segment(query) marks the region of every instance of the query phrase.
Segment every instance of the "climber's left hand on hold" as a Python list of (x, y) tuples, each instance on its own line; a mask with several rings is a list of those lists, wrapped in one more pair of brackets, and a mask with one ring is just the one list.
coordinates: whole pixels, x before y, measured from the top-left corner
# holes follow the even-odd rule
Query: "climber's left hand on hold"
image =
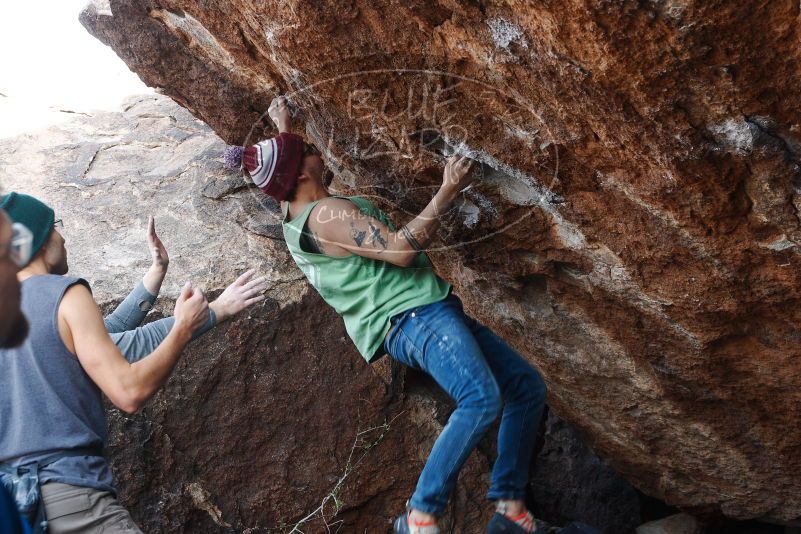
[(283, 96), (277, 96), (272, 102), (268, 110), (269, 115), (281, 133), (291, 131), (291, 115), (287, 98)]

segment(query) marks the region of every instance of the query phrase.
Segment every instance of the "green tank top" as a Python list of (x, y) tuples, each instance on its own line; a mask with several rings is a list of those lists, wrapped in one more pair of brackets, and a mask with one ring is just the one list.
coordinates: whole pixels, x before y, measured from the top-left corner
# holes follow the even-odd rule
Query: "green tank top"
[[(309, 215), (318, 202), (312, 202), (293, 220), (288, 220), (288, 204), (284, 204), (283, 232), (289, 251), (298, 266), (325, 301), (343, 317), (347, 332), (361, 354), (368, 362), (372, 362), (385, 354), (383, 342), (390, 326), (390, 317), (414, 307), (440, 301), (449, 295), (451, 285), (436, 275), (428, 257), (420, 252), (409, 267), (400, 267), (384, 261), (367, 258), (354, 254), (342, 258), (309, 252), (301, 248), (301, 235)], [(349, 200), (363, 213), (381, 221), (395, 232), (395, 226), (386, 215), (364, 198), (355, 197), (335, 197)]]

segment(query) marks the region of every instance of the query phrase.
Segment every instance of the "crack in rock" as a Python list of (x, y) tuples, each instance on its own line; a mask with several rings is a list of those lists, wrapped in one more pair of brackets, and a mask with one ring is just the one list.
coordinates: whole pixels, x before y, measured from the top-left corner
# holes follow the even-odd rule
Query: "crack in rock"
[(199, 509), (207, 512), (216, 525), (223, 527), (231, 528), (231, 524), (223, 520), (222, 514), (218, 507), (211, 502), (211, 496), (198, 482), (192, 482), (187, 485), (185, 489), (191, 498), (195, 506)]

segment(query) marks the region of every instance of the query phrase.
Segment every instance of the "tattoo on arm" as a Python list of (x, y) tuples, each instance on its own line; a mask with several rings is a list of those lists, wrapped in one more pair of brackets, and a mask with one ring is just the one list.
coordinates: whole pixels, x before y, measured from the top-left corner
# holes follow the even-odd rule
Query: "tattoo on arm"
[(353, 240), (357, 246), (361, 247), (364, 241), (366, 236), (366, 232), (358, 230), (353, 222), (350, 223), (351, 229), (351, 236)]
[(421, 253), (424, 249), (417, 240), (411, 231), (408, 227), (404, 225), (401, 229), (402, 233), (409, 244), (413, 249)]
[(381, 235), (381, 231), (379, 227), (375, 226), (372, 222), (368, 222), (369, 227), (370, 231), (370, 235), (369, 242), (379, 245), (384, 249), (388, 248), (387, 247), (387, 242), (385, 238)]

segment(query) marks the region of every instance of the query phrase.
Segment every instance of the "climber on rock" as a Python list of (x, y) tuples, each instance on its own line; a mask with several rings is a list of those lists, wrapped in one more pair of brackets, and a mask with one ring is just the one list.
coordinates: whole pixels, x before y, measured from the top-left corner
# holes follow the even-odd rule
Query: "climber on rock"
[(260, 189), (282, 202), (284, 238), (294, 260), (323, 298), (343, 317), (346, 330), (363, 357), (370, 363), (387, 353), (401, 363), (431, 375), (456, 402), (456, 408), (433, 447), (405, 513), (394, 522), (395, 533), (438, 534), (437, 518), (444, 513), (461, 467), (496, 418), (501, 415), (497, 456), (488, 497), (496, 503), (496, 511), (488, 527), (488, 533), (530, 533), (537, 527), (524, 502), (530, 463), (546, 397), (546, 385), (536, 370), (497, 335), (464, 312), (460, 299), (452, 293), (450, 284), (436, 275), (425, 251), (440, 224), (440, 218), (470, 181), (472, 163), (467, 157), (453, 156), (447, 163), (441, 188), (419, 215), (400, 228), (364, 197), (330, 195), (323, 160), (318, 149), (291, 131), (291, 119), (286, 100), (281, 97), (271, 104), (270, 115), (279, 128), (279, 135), (249, 147), (230, 147), (224, 157), (229, 168), (245, 168)]
[(0, 199), (0, 206), (15, 223), (20, 223), (31, 231), (30, 248), (17, 276), (21, 283), (21, 308), (29, 324), (28, 338), (19, 347), (0, 349), (0, 422), (0, 479), (16, 498), (18, 506), (34, 527), (46, 521), (52, 532), (77, 533), (92, 531), (141, 534), (128, 513), (117, 501), (108, 462), (103, 453), (108, 441), (103, 393), (116, 407), (133, 414), (164, 385), (192, 335), (209, 322), (209, 305), (203, 293), (186, 283), (176, 303), (172, 326), (162, 342), (149, 354), (132, 363), (126, 360), (107, 332), (101, 313), (85, 280), (68, 276), (67, 254), (53, 209), (31, 196), (11, 193)]

